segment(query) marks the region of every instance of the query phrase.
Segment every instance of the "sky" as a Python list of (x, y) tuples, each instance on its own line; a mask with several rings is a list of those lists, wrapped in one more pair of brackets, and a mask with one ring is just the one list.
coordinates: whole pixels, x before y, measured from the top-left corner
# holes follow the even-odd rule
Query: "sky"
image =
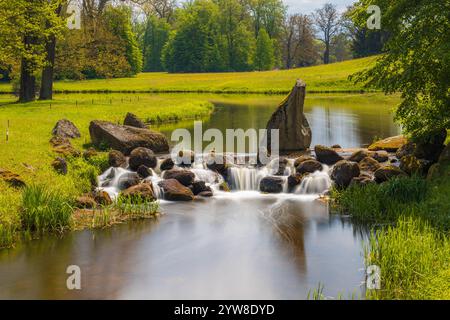
[(321, 7), (328, 2), (336, 5), (339, 11), (342, 12), (346, 9), (347, 6), (355, 2), (355, 0), (283, 0), (284, 3), (289, 6), (288, 11), (290, 13), (298, 13), (307, 14), (311, 13), (316, 9)]

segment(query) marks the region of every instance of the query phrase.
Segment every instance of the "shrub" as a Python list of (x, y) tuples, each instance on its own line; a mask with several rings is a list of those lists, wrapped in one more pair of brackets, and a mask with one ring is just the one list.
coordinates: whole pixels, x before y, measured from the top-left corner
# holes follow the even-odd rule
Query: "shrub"
[(47, 231), (54, 232), (62, 232), (70, 228), (72, 221), (72, 212), (73, 210), (70, 202), (66, 196), (46, 185), (37, 185), (33, 184), (25, 187), (22, 194), (22, 206), (20, 214), (22, 225), (25, 230), (41, 232)]

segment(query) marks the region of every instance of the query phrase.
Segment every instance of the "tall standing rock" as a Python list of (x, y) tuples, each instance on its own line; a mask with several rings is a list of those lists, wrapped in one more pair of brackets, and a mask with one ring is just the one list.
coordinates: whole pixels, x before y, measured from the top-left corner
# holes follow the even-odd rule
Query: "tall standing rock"
[(301, 80), (297, 80), (296, 84), (288, 96), (278, 107), (269, 120), (267, 126), (268, 134), (267, 145), (270, 151), (271, 145), (271, 129), (279, 129), (279, 152), (303, 150), (308, 149), (311, 143), (312, 133), (308, 122), (303, 111), (306, 92), (306, 84)]

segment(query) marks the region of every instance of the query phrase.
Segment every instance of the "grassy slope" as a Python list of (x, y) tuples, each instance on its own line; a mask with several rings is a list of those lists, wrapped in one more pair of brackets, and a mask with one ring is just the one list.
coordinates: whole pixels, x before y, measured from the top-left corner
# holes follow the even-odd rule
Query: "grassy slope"
[[(307, 84), (309, 92), (327, 92), (358, 91), (362, 88), (349, 81), (348, 76), (369, 67), (377, 57), (370, 57), (331, 64), (287, 70), (280, 70), (261, 72), (221, 73), (186, 74), (151, 73), (142, 73), (132, 78), (128, 78), (101, 80), (71, 81), (60, 81), (55, 84), (55, 91), (113, 91), (117, 92), (126, 91), (159, 91), (172, 92), (176, 91), (187, 92), (231, 92), (272, 93), (287, 93), (293, 86), (297, 78), (303, 79)], [(0, 84), (0, 92), (10, 92), (12, 88), (7, 84)]]

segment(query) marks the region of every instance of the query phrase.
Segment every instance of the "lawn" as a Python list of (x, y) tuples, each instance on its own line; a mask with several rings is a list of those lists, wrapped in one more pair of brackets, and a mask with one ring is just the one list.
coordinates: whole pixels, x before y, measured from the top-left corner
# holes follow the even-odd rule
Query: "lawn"
[[(225, 93), (288, 93), (298, 78), (305, 80), (309, 92), (359, 92), (362, 86), (353, 84), (348, 78), (351, 74), (369, 67), (374, 63), (376, 57), (370, 57), (331, 64), (287, 70), (279, 70), (260, 72), (218, 73), (176, 74), (162, 73), (142, 73), (132, 78), (109, 79), (76, 81), (60, 81), (55, 83), (55, 91), (60, 92), (64, 91), (75, 92), (98, 92), (102, 91), (119, 92), (202, 92)], [(11, 86), (7, 84), (0, 84), (0, 92), (11, 92)]]

